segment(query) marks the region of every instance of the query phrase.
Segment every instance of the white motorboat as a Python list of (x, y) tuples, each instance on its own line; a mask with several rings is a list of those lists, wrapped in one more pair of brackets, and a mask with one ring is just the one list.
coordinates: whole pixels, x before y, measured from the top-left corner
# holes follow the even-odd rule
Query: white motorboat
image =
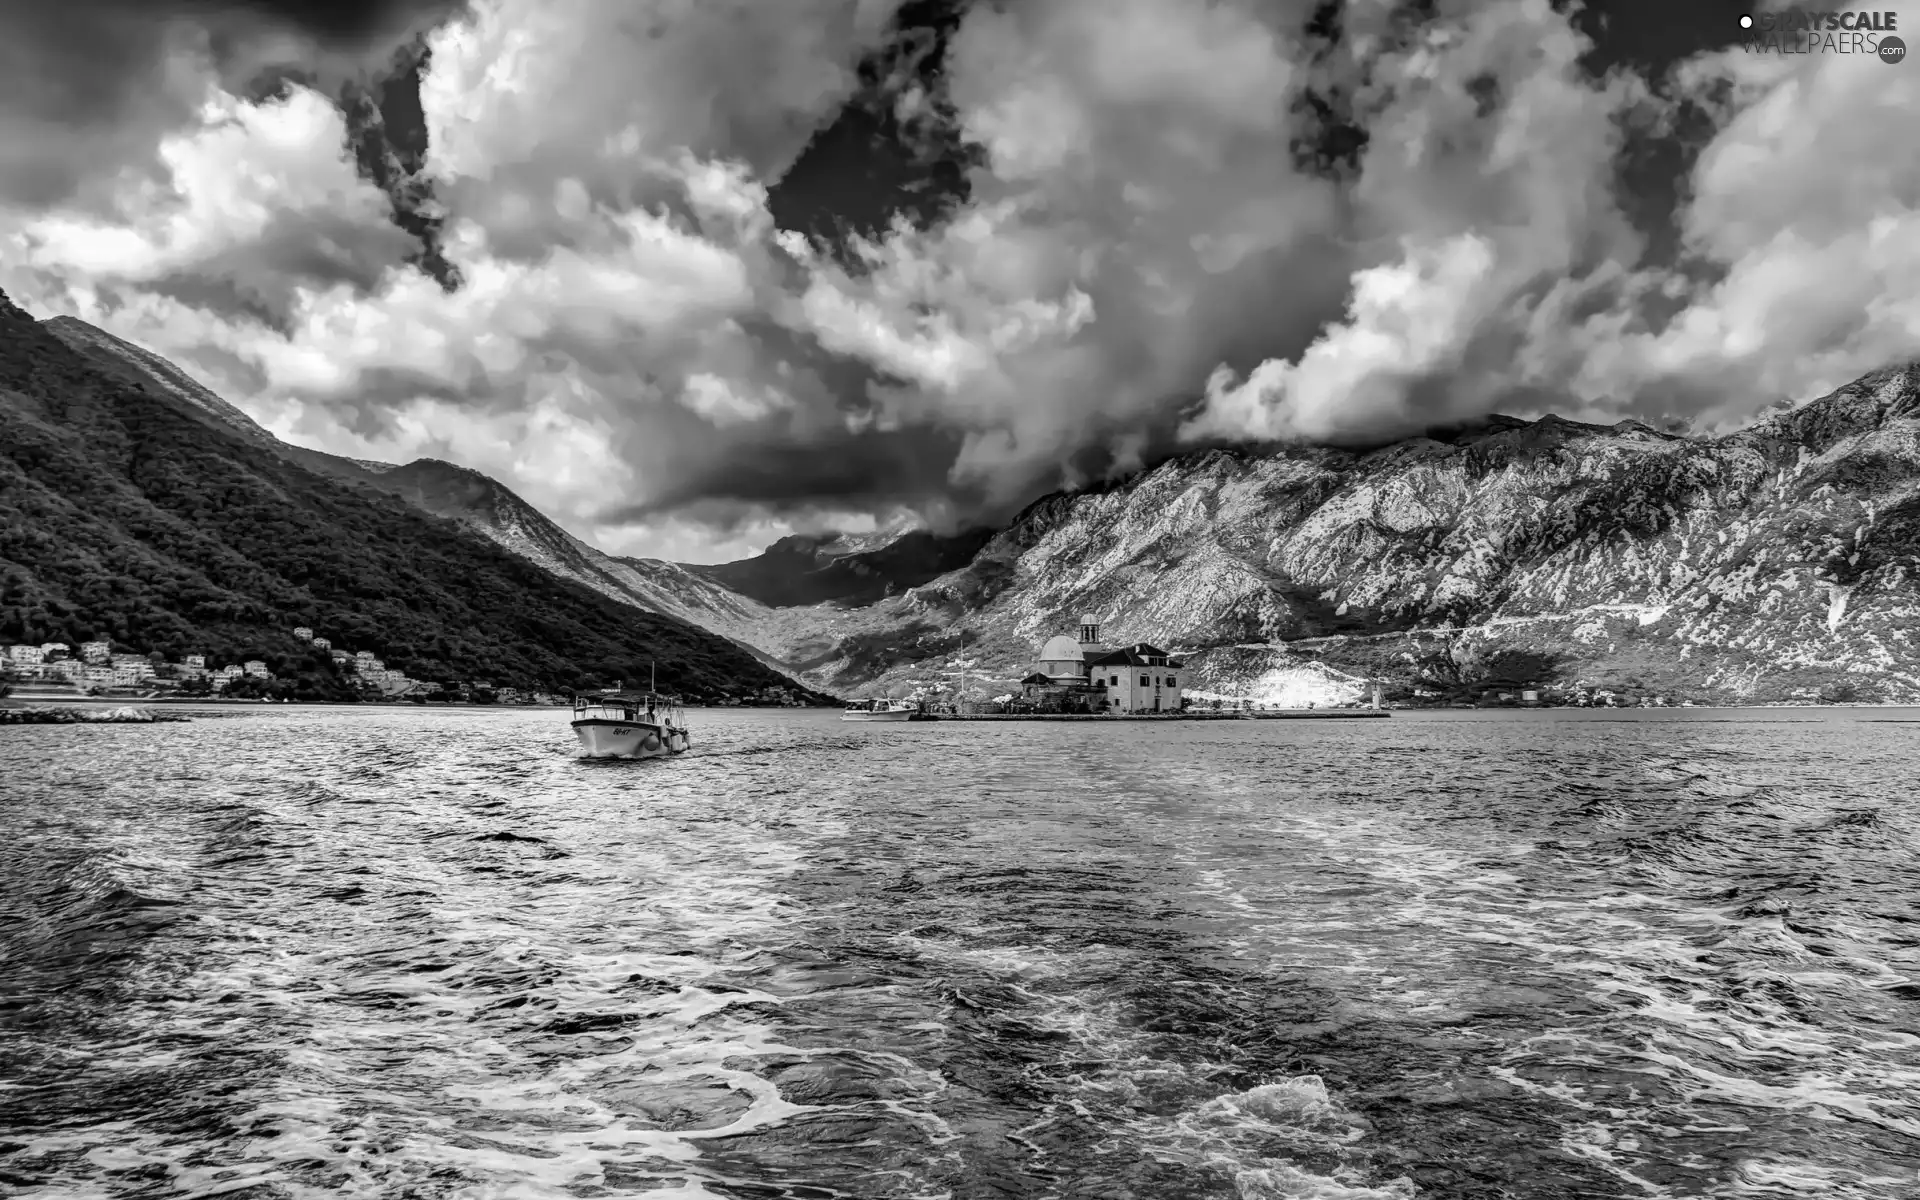
[(679, 698), (651, 691), (610, 691), (576, 696), (571, 726), (590, 758), (647, 759), (682, 753), (691, 746), (684, 708)]
[(910, 721), (918, 712), (917, 706), (906, 701), (889, 699), (874, 699), (850, 703), (843, 712), (842, 721)]

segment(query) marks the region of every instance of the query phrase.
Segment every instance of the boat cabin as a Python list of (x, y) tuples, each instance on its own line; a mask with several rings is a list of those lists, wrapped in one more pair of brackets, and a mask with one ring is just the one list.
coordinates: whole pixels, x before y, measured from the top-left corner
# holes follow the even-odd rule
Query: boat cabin
[(845, 712), (884, 712), (912, 710), (917, 707), (911, 703), (903, 700), (883, 698), (856, 700), (847, 704)]
[(596, 718), (640, 725), (665, 725), (676, 728), (685, 728), (684, 707), (679, 697), (650, 692), (614, 692), (576, 695), (574, 705), (575, 719)]

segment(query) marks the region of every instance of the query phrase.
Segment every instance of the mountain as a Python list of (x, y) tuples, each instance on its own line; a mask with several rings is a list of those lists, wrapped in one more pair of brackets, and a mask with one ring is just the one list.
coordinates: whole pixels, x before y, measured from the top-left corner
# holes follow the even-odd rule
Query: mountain
[(614, 599), (651, 611), (670, 615), (731, 639), (777, 667), (778, 660), (753, 646), (760, 628), (773, 618), (767, 607), (710, 580), (697, 569), (658, 560), (615, 557), (607, 554), (569, 534), (504, 485), (482, 473), (439, 460), (423, 459), (387, 470), (369, 482), (428, 512), (462, 522), (502, 547), (560, 577), (578, 582)]
[(777, 670), (792, 673), (794, 669), (758, 644), (785, 645), (788, 639), (768, 636), (770, 632), (813, 624), (802, 614), (775, 615), (766, 606), (715, 581), (699, 568), (651, 559), (622, 558), (606, 554), (566, 532), (506, 486), (480, 472), (432, 458), (399, 465), (332, 455), (283, 442), (164, 358), (77, 319), (63, 316), (43, 321), (41, 326), (117, 379), (162, 393), (189, 407), (191, 414), (280, 458), (352, 486), (371, 488), (400, 498), (424, 512), (453, 520), (552, 574), (586, 586), (614, 600), (679, 619), (729, 639)]
[[(253, 655), (300, 656), (289, 629), (306, 624), (345, 647), (372, 650), (416, 678), (492, 680), (555, 688), (638, 677), (657, 660), (660, 683), (700, 700), (797, 687), (735, 644), (669, 615), (642, 612), (570, 580), (560, 579), (455, 522), (433, 517), (389, 492), (339, 479), (298, 462), (302, 456), (153, 356), (132, 355), (65, 322), (41, 325), (0, 295), (0, 640), (76, 642), (103, 630), (125, 645), (170, 654), (203, 652), (222, 662)], [(380, 464), (358, 464), (352, 470), (375, 479), (387, 473)]]
[(1102, 489), (1043, 498), (985, 544), (969, 564), (847, 616), (837, 637), (796, 662), (843, 689), (919, 681), (965, 655), (1002, 688), (1018, 676), (1041, 638), (1074, 627), (1082, 611), (1104, 616), (1108, 642), (1152, 641), (1190, 654), (1205, 689), (1341, 699), (1366, 679), (1445, 690), (1482, 680), (1578, 685), (1712, 702), (1787, 700), (1920, 700), (1920, 365), (1877, 372), (1824, 397), (1720, 438), (1683, 438), (1628, 421), (1612, 426), (1500, 418), (1363, 453), (1309, 446), (1187, 454)]
[[(1613, 426), (1497, 417), (1366, 452), (1301, 446), (1192, 453), (1099, 488), (1039, 499), (1005, 528), (942, 537), (923, 530), (784, 539), (754, 558), (709, 567), (608, 556), (567, 534), (494, 479), (435, 459), (393, 467), (284, 446), (256, 426), (252, 441), (292, 462), (454, 520), (546, 571), (643, 609), (678, 617), (730, 638), (823, 691), (905, 687), (970, 661), (976, 680), (998, 690), (1021, 676), (1036, 643), (1096, 612), (1110, 641), (1151, 640), (1188, 654), (1201, 692), (1322, 703), (1358, 696), (1367, 680), (1444, 692), (1483, 682), (1588, 687), (1706, 701), (1920, 699), (1920, 657), (1909, 635), (1920, 610), (1919, 366), (1883, 371), (1723, 438), (1687, 438), (1628, 421)], [(161, 375), (211, 422), (246, 420), (176, 372)]]
[(108, 375), (178, 401), (188, 414), (261, 450), (342, 483), (398, 497), (423, 512), (455, 521), (546, 571), (647, 611), (672, 616), (733, 641), (775, 669), (819, 687), (811, 662), (838, 662), (837, 643), (847, 624), (842, 613), (901, 592), (968, 563), (994, 532), (982, 529), (947, 537), (904, 527), (869, 534), (785, 538), (754, 558), (718, 565), (696, 565), (610, 555), (575, 538), (500, 482), (480, 472), (432, 458), (399, 465), (333, 455), (285, 443), (162, 357), (72, 317), (59, 316), (41, 325)]
[(780, 539), (761, 554), (744, 560), (709, 566), (692, 566), (687, 569), (772, 608), (832, 604), (842, 606), (871, 604), (966, 565), (994, 534), (991, 529), (978, 529), (954, 535), (937, 535), (924, 529), (892, 530), (880, 535), (792, 536)]

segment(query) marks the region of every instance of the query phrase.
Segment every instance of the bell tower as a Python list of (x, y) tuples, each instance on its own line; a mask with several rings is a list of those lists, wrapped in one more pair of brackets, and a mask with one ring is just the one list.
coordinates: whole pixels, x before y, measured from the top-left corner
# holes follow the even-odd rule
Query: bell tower
[(1101, 645), (1101, 621), (1097, 616), (1089, 615), (1083, 615), (1080, 620), (1079, 635), (1079, 642), (1082, 647), (1092, 647)]

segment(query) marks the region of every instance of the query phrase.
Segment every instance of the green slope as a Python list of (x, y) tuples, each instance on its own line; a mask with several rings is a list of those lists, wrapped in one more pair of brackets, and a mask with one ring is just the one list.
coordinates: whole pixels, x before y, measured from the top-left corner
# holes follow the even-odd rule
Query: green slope
[(547, 573), (450, 521), (424, 515), (400, 500), (342, 486), (189, 416), (170, 400), (114, 378), (52, 336), (0, 294), (0, 642), (79, 641), (102, 631), (135, 650), (208, 654), (216, 661), (298, 653), (290, 628), (307, 624), (341, 647), (372, 650), (415, 677), (556, 688), (645, 679), (649, 660), (657, 660), (659, 684), (697, 699), (749, 695), (768, 687), (798, 688), (735, 645), (675, 619), (639, 611)]

